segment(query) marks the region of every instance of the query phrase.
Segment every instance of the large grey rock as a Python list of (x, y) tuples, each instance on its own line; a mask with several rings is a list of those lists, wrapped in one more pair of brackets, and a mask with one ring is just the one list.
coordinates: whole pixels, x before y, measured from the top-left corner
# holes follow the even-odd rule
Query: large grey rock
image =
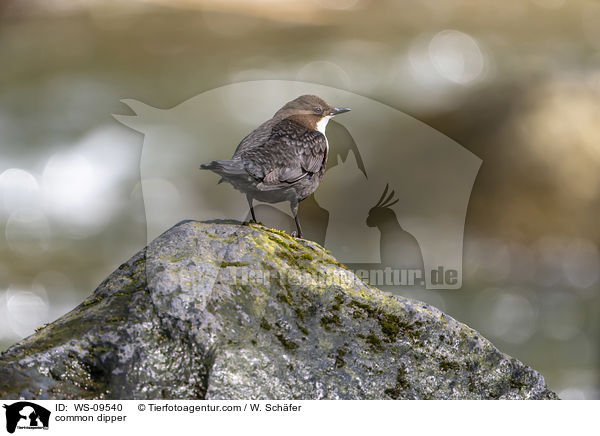
[(553, 399), (557, 396), (548, 389), (541, 374), (501, 352), (478, 333), (427, 304), (387, 294), (366, 285), (315, 243), (294, 239), (284, 234), (258, 225), (242, 225), (232, 222), (207, 223), (186, 221), (173, 227), (128, 261), (104, 281), (88, 299), (71, 312), (4, 352), (0, 357), (0, 397), (7, 399), (132, 398), (241, 399), (481, 399)]

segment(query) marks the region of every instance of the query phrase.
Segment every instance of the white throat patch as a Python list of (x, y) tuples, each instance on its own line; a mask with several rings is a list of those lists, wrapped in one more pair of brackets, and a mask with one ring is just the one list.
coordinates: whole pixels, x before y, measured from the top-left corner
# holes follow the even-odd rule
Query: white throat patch
[(317, 130), (324, 135), (325, 135), (326, 125), (327, 127), (328, 121), (333, 117), (331, 116), (324, 116), (317, 124)]

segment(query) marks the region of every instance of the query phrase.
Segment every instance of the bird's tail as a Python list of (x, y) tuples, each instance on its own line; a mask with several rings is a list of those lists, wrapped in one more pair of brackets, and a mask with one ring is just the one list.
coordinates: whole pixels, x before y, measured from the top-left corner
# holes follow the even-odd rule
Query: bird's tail
[(241, 160), (233, 159), (231, 160), (217, 160), (201, 165), (199, 169), (210, 170), (221, 175), (241, 175), (245, 173), (244, 163)]
[(206, 170), (210, 170), (223, 177), (217, 183), (221, 183), (224, 181), (228, 181), (233, 184), (238, 179), (243, 179), (244, 182), (248, 178), (248, 174), (245, 170), (244, 163), (238, 159), (233, 159), (229, 160), (217, 160), (201, 165), (199, 169)]

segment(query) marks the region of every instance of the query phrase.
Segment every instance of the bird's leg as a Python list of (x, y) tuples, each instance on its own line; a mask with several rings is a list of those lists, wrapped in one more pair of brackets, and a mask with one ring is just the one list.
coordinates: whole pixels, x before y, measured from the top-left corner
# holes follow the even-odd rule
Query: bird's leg
[(295, 221), (297, 228), (298, 232), (297, 233), (297, 237), (299, 238), (303, 238), (302, 231), (298, 218), (297, 214), (295, 217)]
[(252, 221), (256, 223), (257, 222), (253, 206), (253, 198), (247, 195), (247, 199), (249, 206), (252, 218)]
[(296, 202), (291, 202), (291, 205), (290, 203), (292, 213), (294, 216), (295, 221), (297, 228), (297, 235), (295, 231), (294, 233), (293, 231), (292, 236), (300, 238), (302, 238), (302, 231), (300, 223), (298, 219), (298, 214), (297, 216), (298, 208), (298, 203)]

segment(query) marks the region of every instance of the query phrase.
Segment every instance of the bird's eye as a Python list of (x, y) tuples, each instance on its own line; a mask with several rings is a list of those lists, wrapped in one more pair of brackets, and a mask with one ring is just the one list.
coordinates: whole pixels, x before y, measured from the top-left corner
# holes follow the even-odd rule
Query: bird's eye
[(320, 107), (315, 107), (314, 110), (315, 113), (322, 113), (323, 109)]

